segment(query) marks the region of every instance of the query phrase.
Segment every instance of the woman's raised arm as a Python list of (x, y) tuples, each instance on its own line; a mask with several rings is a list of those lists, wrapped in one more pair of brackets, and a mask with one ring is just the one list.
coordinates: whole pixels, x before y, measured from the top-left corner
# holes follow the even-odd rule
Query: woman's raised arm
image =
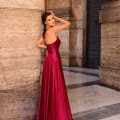
[(55, 15), (52, 11), (50, 11), (54, 18), (56, 20), (62, 23), (62, 25), (57, 25), (53, 27), (53, 29), (56, 33), (57, 32), (66, 28), (70, 26), (71, 23), (69, 23), (71, 22), (62, 18), (60, 18), (56, 16)]

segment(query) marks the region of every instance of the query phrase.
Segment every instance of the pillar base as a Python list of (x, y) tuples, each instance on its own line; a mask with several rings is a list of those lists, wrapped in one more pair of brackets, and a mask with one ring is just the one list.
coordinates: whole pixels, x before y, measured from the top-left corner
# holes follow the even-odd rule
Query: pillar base
[(100, 75), (100, 83), (107, 86), (115, 89), (120, 90), (120, 70), (108, 68), (101, 67), (100, 70), (99, 77)]

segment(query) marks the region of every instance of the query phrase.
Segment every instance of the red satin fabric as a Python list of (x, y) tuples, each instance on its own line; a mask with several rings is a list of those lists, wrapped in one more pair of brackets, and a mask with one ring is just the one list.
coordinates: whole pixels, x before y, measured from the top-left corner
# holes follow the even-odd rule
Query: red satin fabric
[(42, 80), (41, 91), (41, 95), (40, 95), (38, 103), (37, 116), (36, 120), (73, 120), (72, 118), (72, 114), (70, 108), (69, 100), (67, 94), (67, 90), (65, 84), (64, 76), (62, 66), (61, 60), (59, 52), (59, 47), (61, 42), (60, 41), (59, 37), (56, 38), (58, 39), (54, 42), (50, 44), (47, 44), (47, 51), (46, 55), (44, 59), (43, 68)]

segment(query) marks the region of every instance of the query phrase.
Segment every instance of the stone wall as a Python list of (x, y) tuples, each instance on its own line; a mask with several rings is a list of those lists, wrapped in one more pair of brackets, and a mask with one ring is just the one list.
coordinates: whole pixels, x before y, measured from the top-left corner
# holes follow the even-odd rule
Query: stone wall
[(41, 59), (40, 55), (40, 51), (41, 50), (36, 47), (35, 43), (40, 33), (41, 23), (40, 18), (41, 14), (41, 10), (45, 9), (44, 8), (44, 2), (41, 0), (30, 0), (32, 1), (26, 0), (27, 1), (21, 0), (1, 0), (0, 3), (0, 74), (0, 120), (33, 120), (35, 117), (37, 101), (39, 91), (40, 63)]
[(101, 58), (100, 75), (100, 79), (102, 84), (115, 88), (120, 90), (120, 0), (117, 0), (110, 3), (106, 4), (102, 6), (102, 9), (100, 13), (101, 31)]
[(86, 47), (85, 42), (86, 36), (85, 38), (86, 34), (86, 13), (87, 1), (85, 0), (72, 0), (71, 5), (71, 24), (72, 22), (70, 31), (69, 50), (70, 50), (69, 52), (70, 58), (69, 56), (70, 64), (69, 62), (70, 66), (83, 66), (84, 56), (84, 47)]

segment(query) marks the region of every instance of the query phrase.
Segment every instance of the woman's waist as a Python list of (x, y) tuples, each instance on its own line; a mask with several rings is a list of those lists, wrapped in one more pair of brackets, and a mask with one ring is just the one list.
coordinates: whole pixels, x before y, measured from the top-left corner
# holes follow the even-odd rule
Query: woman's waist
[(46, 51), (46, 54), (59, 54), (59, 51), (57, 50), (50, 50)]

